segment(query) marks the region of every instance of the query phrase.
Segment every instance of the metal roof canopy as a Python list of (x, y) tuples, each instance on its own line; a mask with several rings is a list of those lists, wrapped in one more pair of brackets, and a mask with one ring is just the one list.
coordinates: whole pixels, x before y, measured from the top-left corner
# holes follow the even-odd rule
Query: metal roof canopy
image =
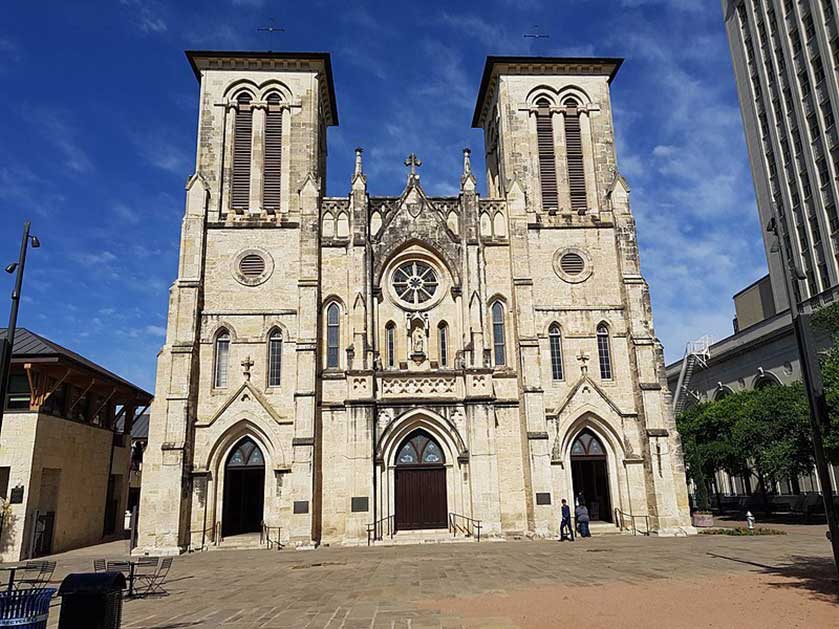
[[(570, 74), (572, 66), (579, 69), (576, 73), (594, 75), (608, 74), (608, 82), (611, 83), (623, 62), (624, 58), (596, 57), (552, 57), (530, 56), (488, 56), (485, 63), (472, 121), (472, 127), (477, 128), (481, 127), (482, 110), (489, 86), (498, 65), (518, 66), (549, 66), (566, 67), (566, 71), (556, 72), (560, 74)], [(578, 68), (601, 68), (602, 72), (582, 71)], [(527, 74), (525, 70), (507, 72), (513, 74)]]

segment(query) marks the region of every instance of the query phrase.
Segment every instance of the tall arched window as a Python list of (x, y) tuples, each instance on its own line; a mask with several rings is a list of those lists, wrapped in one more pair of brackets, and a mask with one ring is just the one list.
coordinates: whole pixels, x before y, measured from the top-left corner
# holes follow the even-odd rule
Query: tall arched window
[(597, 326), (597, 337), (598, 355), (600, 367), (600, 371), (601, 379), (607, 380), (612, 379), (612, 367), (610, 349), (609, 332), (608, 327), (602, 323)]
[(496, 301), (492, 306), (491, 310), (492, 316), (494, 363), (497, 366), (501, 366), (506, 365), (506, 347), (505, 336), (504, 307), (501, 301)]
[(385, 332), (386, 352), (386, 366), (393, 369), (396, 365), (396, 326), (393, 322), (389, 322), (386, 326)]
[(439, 363), (441, 367), (447, 367), (449, 362), (449, 349), (448, 345), (449, 341), (448, 336), (448, 326), (446, 322), (441, 322), (438, 327), (438, 341)]
[(587, 202), (580, 119), (577, 100), (567, 99), (564, 104), (566, 108), (564, 118), (564, 124), (566, 144), (566, 155), (571, 205), (573, 211), (585, 211), (587, 207)]
[(339, 368), (340, 324), (340, 310), (338, 304), (332, 303), (327, 309), (327, 368)]
[(279, 387), (281, 383), (282, 347), (282, 335), (279, 330), (275, 330), (269, 335), (268, 348), (268, 387)]
[(229, 361), (230, 333), (226, 330), (222, 330), (216, 337), (214, 353), (214, 387), (219, 388), (227, 387), (228, 383)]
[(558, 324), (554, 323), (549, 327), (549, 335), (550, 351), (552, 375), (553, 380), (557, 381), (563, 379), (563, 362), (562, 357), (561, 334), (560, 328)]
[(537, 143), (542, 201), (543, 208), (556, 210), (558, 206), (558, 193), (556, 167), (556, 160), (552, 116), (550, 109), (550, 102), (546, 99), (539, 99), (536, 104), (538, 108), (536, 113)]
[(237, 110), (235, 116), (233, 144), (233, 165), (231, 203), (233, 208), (246, 210), (249, 206), (252, 144), (252, 121), (253, 117), (251, 106), (252, 99), (249, 93), (241, 93), (237, 99)]
[(279, 94), (273, 93), (267, 97), (268, 106), (266, 111), (264, 140), (265, 144), (264, 155), (263, 205), (266, 209), (279, 210), (281, 203), (281, 169), (282, 147), (282, 120), (283, 112), (280, 106), (281, 102)]

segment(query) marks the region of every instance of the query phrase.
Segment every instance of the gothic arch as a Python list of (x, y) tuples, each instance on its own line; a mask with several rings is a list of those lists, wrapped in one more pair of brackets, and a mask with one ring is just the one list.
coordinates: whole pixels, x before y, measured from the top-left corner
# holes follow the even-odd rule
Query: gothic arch
[(452, 286), (460, 286), (461, 282), (457, 266), (443, 251), (427, 242), (414, 238), (404, 242), (396, 243), (386, 250), (380, 257), (382, 261), (376, 272), (374, 280), (375, 286), (380, 287), (384, 278), (393, 266), (395, 261), (403, 256), (408, 257), (414, 252), (419, 258), (426, 256), (431, 261), (446, 271), (450, 275)]
[(259, 88), (262, 100), (267, 101), (268, 96), (273, 93), (277, 93), (283, 103), (290, 103), (293, 96), (289, 87), (284, 83), (275, 79), (271, 79), (259, 84)]
[(283, 342), (290, 341), (291, 337), (289, 330), (284, 323), (276, 320), (269, 320), (267, 323), (259, 337), (259, 342), (264, 342), (268, 340), (273, 332), (278, 331), (281, 335)]
[(412, 409), (391, 421), (385, 428), (380, 436), (376, 456), (377, 460), (383, 460), (389, 467), (395, 459), (396, 451), (408, 435), (418, 429), (424, 430), (434, 437), (443, 450), (447, 465), (454, 463), (459, 456), (467, 453), (466, 445), (456, 426), (448, 419), (428, 409)]
[(565, 101), (569, 98), (576, 100), (581, 108), (585, 108), (592, 104), (592, 101), (587, 92), (578, 86), (571, 85), (563, 87), (558, 93), (557, 98), (558, 102), (564, 106)]
[(769, 386), (783, 386), (780, 378), (770, 371), (761, 369), (759, 373), (752, 379), (752, 389), (757, 390), (765, 388)]
[(255, 82), (246, 78), (240, 78), (230, 83), (225, 90), (224, 95), (225, 98), (231, 101), (235, 101), (241, 93), (245, 92), (251, 96), (253, 100), (257, 100), (259, 95), (259, 88)]
[(571, 447), (574, 441), (580, 433), (587, 429), (597, 436), (607, 449), (607, 455), (614, 458), (616, 462), (625, 458), (625, 449), (621, 437), (612, 426), (593, 411), (588, 409), (582, 411), (569, 425), (562, 436), (557, 435), (552, 451), (552, 461), (564, 461), (569, 460)]
[(229, 334), (231, 343), (239, 342), (235, 328), (227, 320), (220, 320), (215, 322), (208, 327), (204, 341), (210, 343), (214, 343), (219, 334), (225, 331)]
[(551, 87), (546, 85), (540, 85), (531, 90), (526, 99), (526, 101), (530, 107), (538, 107), (537, 103), (541, 100), (547, 100), (550, 106), (553, 107), (558, 106), (557, 91)]
[(248, 418), (240, 417), (217, 437), (206, 455), (205, 463), (206, 469), (210, 471), (213, 477), (217, 478), (220, 468), (224, 466), (230, 454), (244, 437), (250, 437), (260, 448), (265, 460), (266, 470), (285, 467), (285, 457), (280, 444), (275, 445), (267, 433), (256, 423)]

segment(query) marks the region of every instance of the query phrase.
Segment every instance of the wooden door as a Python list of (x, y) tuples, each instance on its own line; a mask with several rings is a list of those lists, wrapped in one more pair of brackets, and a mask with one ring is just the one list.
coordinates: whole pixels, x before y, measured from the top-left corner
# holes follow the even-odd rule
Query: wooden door
[(447, 528), (446, 469), (442, 466), (419, 466), (417, 467), (397, 467), (395, 473), (395, 516), (396, 530)]
[(231, 469), (226, 471), (223, 528), (223, 536), (252, 532), (259, 532), (261, 525), (263, 512), (264, 494), (264, 469)]

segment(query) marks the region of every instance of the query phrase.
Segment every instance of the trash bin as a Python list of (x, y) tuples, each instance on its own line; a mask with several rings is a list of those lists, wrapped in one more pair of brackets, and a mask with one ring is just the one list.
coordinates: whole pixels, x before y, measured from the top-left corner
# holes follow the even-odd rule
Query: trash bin
[(19, 629), (45, 629), (48, 621), (50, 601), (56, 592), (55, 588), (43, 588), (41, 589), (20, 589), (9, 592), (5, 591), (0, 594), (0, 627), (15, 627)]
[(122, 592), (126, 585), (125, 576), (119, 572), (102, 572), (98, 573), (76, 573), (68, 575), (63, 581), (57, 593), (62, 598), (58, 629), (117, 629), (121, 626)]

